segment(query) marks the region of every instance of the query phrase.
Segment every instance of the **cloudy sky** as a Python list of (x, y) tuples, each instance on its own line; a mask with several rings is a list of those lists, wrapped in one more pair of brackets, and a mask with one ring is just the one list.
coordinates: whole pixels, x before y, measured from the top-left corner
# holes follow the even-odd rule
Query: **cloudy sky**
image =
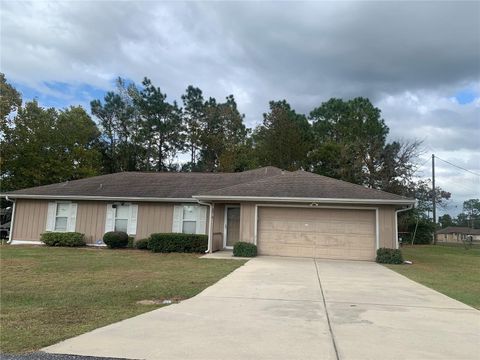
[[(114, 79), (119, 76), (139, 83), (144, 76), (150, 77), (171, 99), (178, 99), (189, 84), (200, 87), (206, 95), (221, 99), (230, 93), (235, 96), (249, 127), (260, 122), (270, 100), (287, 99), (297, 111), (306, 113), (331, 97), (351, 98), (358, 96), (369, 97), (382, 111), (392, 139), (419, 139), (424, 141), (425, 153), (419, 163), (424, 163), (417, 175), (429, 177), (431, 153), (480, 175), (480, 2), (359, 2), (182, 2), (94, 1), (37, 2), (1, 1), (1, 70), (22, 93), (25, 99), (37, 98), (43, 105), (60, 107), (81, 104), (88, 108), (90, 100), (103, 97), (105, 91), (112, 89)], [(480, 196), (480, 177), (439, 161), (437, 165), (437, 184), (453, 193), (448, 212), (457, 213), (464, 199)]]

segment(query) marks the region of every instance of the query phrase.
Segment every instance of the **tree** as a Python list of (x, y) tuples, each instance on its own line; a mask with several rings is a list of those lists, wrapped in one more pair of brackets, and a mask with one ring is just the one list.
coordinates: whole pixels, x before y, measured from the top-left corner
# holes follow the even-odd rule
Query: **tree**
[(381, 116), (381, 111), (372, 105), (369, 100), (361, 97), (346, 101), (334, 98), (322, 104), (311, 112), (309, 117), (313, 124), (313, 129), (315, 145), (309, 156), (311, 162), (312, 170), (317, 173), (378, 189), (402, 194), (411, 184), (411, 178), (415, 170), (414, 161), (419, 153), (420, 142), (416, 141), (403, 143), (398, 141), (390, 143), (386, 141), (389, 130)]
[(184, 95), (182, 95), (182, 99), (184, 106), (182, 115), (185, 128), (186, 136), (185, 138), (186, 142), (185, 147), (190, 151), (190, 168), (195, 169), (198, 161), (201, 144), (201, 126), (205, 123), (206, 111), (203, 95), (201, 90), (192, 86), (188, 86)]
[(138, 132), (141, 131), (141, 126), (135, 122), (135, 109), (130, 96), (130, 92), (135, 92), (135, 87), (133, 83), (131, 88), (126, 87), (124, 80), (120, 78), (117, 81), (117, 92), (109, 92), (105, 95), (103, 104), (100, 100), (95, 100), (91, 102), (91, 112), (99, 121), (102, 131), (102, 138), (104, 167), (106, 172), (111, 173), (122, 171), (126, 171), (137, 170), (137, 147), (132, 146), (132, 141), (135, 137), (138, 138)]
[(182, 119), (181, 111), (174, 101), (172, 105), (166, 101), (166, 94), (162, 93), (160, 88), (153, 85), (150, 79), (145, 78), (142, 83), (143, 87), (132, 101), (138, 110), (139, 115), (144, 125), (143, 137), (147, 148), (147, 152), (148, 168), (152, 162), (157, 171), (171, 170), (174, 167), (173, 162), (178, 151), (182, 150), (184, 146)]
[(469, 225), (471, 228), (475, 228), (480, 225), (480, 200), (478, 199), (470, 199), (463, 202), (463, 212), (468, 220)]
[(58, 112), (56, 128), (56, 133), (54, 140), (64, 167), (65, 174), (67, 174), (70, 180), (83, 178), (98, 175), (100, 171), (101, 155), (99, 148), (99, 144), (100, 132), (95, 123), (81, 106), (71, 107), (68, 109)]
[(2, 187), (6, 190), (12, 190), (70, 180), (96, 175), (100, 172), (100, 154), (96, 146), (99, 133), (95, 124), (81, 107), (75, 107), (59, 112), (53, 108), (45, 109), (39, 106), (36, 101), (26, 102), (24, 107), (19, 108), (17, 114), (12, 121), (12, 126), (5, 128), (4, 137), (0, 147), (2, 171)]
[(213, 97), (204, 103), (205, 118), (201, 124), (200, 143), (201, 148), (200, 153), (200, 158), (197, 165), (197, 170), (206, 171), (234, 171), (243, 166), (239, 165), (243, 156), (240, 152), (247, 146), (247, 138), (248, 132), (243, 122), (244, 115), (240, 113), (233, 95), (229, 95), (224, 103), (218, 103)]
[(442, 229), (450, 226), (454, 226), (455, 224), (454, 220), (452, 218), (449, 214), (444, 214), (438, 218), (438, 221)]
[(8, 115), (20, 108), (22, 104), (21, 94), (10, 84), (8, 83), (4, 74), (0, 72), (0, 106), (1, 126), (3, 132), (3, 127), (8, 125), (9, 120)]
[(312, 137), (311, 128), (305, 116), (295, 112), (285, 100), (270, 102), (270, 112), (263, 114), (263, 123), (255, 129), (253, 137), (256, 157), (259, 165), (262, 166), (272, 165), (287, 170), (294, 170), (303, 169), (308, 166), (308, 154), (312, 147)]

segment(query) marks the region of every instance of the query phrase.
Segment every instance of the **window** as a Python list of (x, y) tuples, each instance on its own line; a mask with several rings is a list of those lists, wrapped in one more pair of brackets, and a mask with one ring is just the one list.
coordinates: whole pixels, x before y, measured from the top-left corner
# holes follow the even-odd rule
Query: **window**
[(56, 206), (55, 220), (54, 231), (62, 232), (66, 232), (67, 231), (68, 223), (68, 219), (70, 212), (70, 203), (57, 203)]
[(130, 210), (130, 205), (116, 205), (115, 210), (115, 222), (114, 229), (115, 231), (128, 232), (128, 225)]
[(196, 233), (197, 221), (197, 207), (195, 206), (191, 206), (185, 205), (187, 206), (183, 206), (183, 215), (182, 232), (188, 234), (194, 234)]

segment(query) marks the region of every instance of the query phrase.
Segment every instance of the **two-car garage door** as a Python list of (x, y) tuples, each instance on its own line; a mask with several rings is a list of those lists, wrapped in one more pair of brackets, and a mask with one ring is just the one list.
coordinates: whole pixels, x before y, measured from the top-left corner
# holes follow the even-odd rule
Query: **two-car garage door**
[(375, 218), (375, 211), (371, 210), (312, 208), (277, 207), (258, 207), (258, 215), (257, 242), (259, 254), (268, 255), (309, 257), (338, 259), (371, 260), (375, 258), (376, 239)]

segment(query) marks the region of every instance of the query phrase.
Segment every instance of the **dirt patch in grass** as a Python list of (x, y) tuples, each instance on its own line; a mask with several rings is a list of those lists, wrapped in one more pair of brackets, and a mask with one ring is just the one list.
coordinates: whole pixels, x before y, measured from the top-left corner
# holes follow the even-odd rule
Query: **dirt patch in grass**
[(0, 246), (0, 320), (1, 324), (0, 339), (0, 350), (5, 353), (14, 353), (32, 351), (111, 323), (128, 318), (165, 305), (160, 302), (148, 306), (137, 303), (142, 300), (184, 300), (197, 294), (243, 264), (243, 261), (199, 259), (197, 254), (154, 254), (147, 251), (76, 248), (78, 249), (14, 246)]

